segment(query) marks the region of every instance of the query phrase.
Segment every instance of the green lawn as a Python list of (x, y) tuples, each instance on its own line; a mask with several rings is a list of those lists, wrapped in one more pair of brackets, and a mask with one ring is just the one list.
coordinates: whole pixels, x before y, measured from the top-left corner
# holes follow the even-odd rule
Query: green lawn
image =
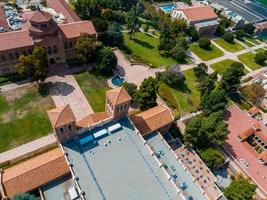
[[(211, 68), (218, 71), (219, 74), (222, 75), (226, 68), (230, 67), (233, 62), (235, 62), (235, 61), (230, 59), (226, 59), (226, 60), (221, 61), (210, 65)], [(244, 73), (247, 74), (248, 72), (248, 70), (244, 69)]]
[(203, 49), (198, 46), (198, 44), (192, 44), (189, 49), (194, 53), (201, 59), (204, 61), (206, 61), (223, 56), (223, 52), (214, 45), (212, 43), (210, 47), (208, 50)]
[(130, 55), (132, 59), (149, 64), (151, 64), (156, 67), (167, 66), (169, 66), (178, 62), (172, 58), (168, 57), (164, 57), (160, 55), (158, 50), (157, 47), (159, 44), (159, 39), (150, 36), (140, 32), (136, 32), (130, 41), (128, 33), (124, 33), (124, 42), (125, 48), (124, 46), (123, 50), (126, 54)]
[(254, 61), (255, 54), (251, 53), (253, 52), (247, 52), (249, 53), (242, 54), (238, 56), (238, 59), (244, 64), (253, 70), (259, 69), (260, 68), (264, 66), (265, 65), (260, 65)]
[(240, 40), (240, 41), (249, 47), (252, 47), (256, 45), (253, 43), (251, 43), (246, 40)]
[(267, 49), (261, 48), (257, 49), (256, 48), (256, 52), (260, 53), (258, 52), (260, 52), (264, 53), (266, 50)]
[[(179, 112), (181, 116), (182, 116), (188, 113), (197, 109), (199, 105), (200, 101), (200, 93), (197, 88), (196, 85), (196, 78), (192, 69), (183, 72), (186, 78), (185, 84), (184, 85), (180, 85), (179, 87), (174, 89), (174, 88), (165, 87), (165, 92), (160, 94), (163, 99), (167, 99), (169, 103), (171, 103), (173, 108), (179, 109)], [(167, 96), (162, 96), (161, 94), (165, 95)], [(176, 102), (174, 100), (175, 98)], [(169, 89), (170, 91), (167, 90)]]
[(257, 45), (261, 44), (259, 41), (251, 37), (245, 37), (245, 39)]
[(229, 43), (225, 41), (225, 40), (221, 38), (218, 38), (213, 41), (215, 42), (227, 51), (232, 52), (236, 52), (244, 49), (246, 47), (244, 47), (240, 44), (236, 42), (232, 43)]
[(48, 119), (46, 111), (53, 108), (54, 104), (50, 96), (40, 96), (36, 88), (34, 87), (29, 87), (25, 88), (21, 88), (16, 91), (12, 92), (5, 92), (0, 95), (0, 152), (2, 152), (38, 138), (46, 135), (52, 131), (49, 119)]
[(110, 89), (107, 83), (107, 78), (99, 75), (87, 72), (82, 72), (84, 73), (75, 74), (75, 78), (81, 88), (89, 103), (94, 111), (95, 112), (101, 112), (105, 110), (105, 101), (106, 91)]

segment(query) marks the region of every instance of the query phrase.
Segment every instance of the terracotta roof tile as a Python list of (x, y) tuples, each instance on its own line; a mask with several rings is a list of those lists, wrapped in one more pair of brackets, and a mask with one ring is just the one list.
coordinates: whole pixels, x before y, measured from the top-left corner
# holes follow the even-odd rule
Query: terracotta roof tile
[(260, 154), (259, 159), (261, 159), (265, 161), (266, 163), (267, 161), (267, 150), (264, 151)]
[(80, 37), (82, 33), (87, 33), (91, 35), (96, 35), (96, 31), (91, 21), (80, 21), (82, 22), (77, 22), (65, 24), (60, 24), (59, 27), (60, 28), (62, 32), (64, 37), (67, 38), (67, 39)]
[(44, 11), (38, 10), (32, 15), (32, 18), (31, 16), (30, 21), (34, 22), (38, 22), (42, 23), (43, 22), (47, 22), (52, 19), (52, 15), (49, 13)]
[(184, 13), (188, 20), (192, 21), (196, 21), (212, 19), (217, 18), (217, 16), (212, 7), (205, 5), (196, 5), (194, 6), (190, 6), (182, 7), (175, 10), (180, 10)]
[(73, 22), (81, 21), (81, 20), (77, 15), (70, 7), (66, 2), (65, 0), (46, 0), (47, 4), (47, 6), (53, 9), (58, 13), (62, 13), (67, 19), (67, 21), (68, 23)]
[(89, 115), (82, 119), (78, 121), (77, 122), (76, 124), (78, 128), (85, 128), (95, 123), (100, 122), (100, 121), (108, 118), (110, 116), (105, 112), (101, 112), (99, 113), (94, 113)]
[(260, 109), (258, 107), (254, 106), (248, 110), (249, 114), (253, 115), (252, 116), (260, 112)]
[(252, 127), (248, 129), (247, 129), (239, 134), (239, 137), (243, 140), (247, 139), (248, 137), (255, 133), (255, 131)]
[(48, 116), (53, 127), (54, 128), (59, 127), (66, 124), (71, 122), (76, 121), (76, 119), (70, 106), (71, 105), (65, 105), (67, 106), (60, 107), (47, 111)]
[(264, 22), (258, 23), (257, 22), (256, 27), (257, 29), (266, 30), (267, 28), (267, 21)]
[(0, 34), (0, 51), (2, 51), (14, 49), (31, 46), (33, 46), (33, 42), (31, 37), (29, 36), (29, 32), (25, 30), (21, 30), (23, 31), (15, 31), (11, 32), (3, 33)]
[(69, 173), (70, 171), (62, 152), (60, 148), (57, 148), (50, 151), (35, 157), (5, 170), (4, 171), (2, 179), (4, 189), (8, 197), (12, 196), (16, 193), (21, 193), (30, 191), (43, 185), (49, 182)]
[(127, 92), (123, 87), (119, 87), (119, 88), (112, 89), (108, 91), (107, 91), (106, 95), (109, 100), (110, 101), (112, 105), (117, 105), (125, 103), (131, 101), (132, 99)]
[(168, 108), (167, 108), (164, 106), (157, 106), (155, 107), (150, 109), (146, 111), (140, 113), (136, 115), (130, 117), (130, 118), (133, 122), (138, 130), (140, 131), (141, 135), (145, 135), (152, 132), (157, 130), (173, 122), (173, 118), (171, 113)]
[(4, 29), (7, 31), (9, 31), (10, 30), (8, 24), (7, 19), (6, 19), (4, 10), (2, 6), (0, 4), (0, 27), (6, 28)]

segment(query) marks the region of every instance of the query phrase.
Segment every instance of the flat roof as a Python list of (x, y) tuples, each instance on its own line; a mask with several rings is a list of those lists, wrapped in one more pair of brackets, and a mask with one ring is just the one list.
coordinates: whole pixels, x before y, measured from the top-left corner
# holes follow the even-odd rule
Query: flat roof
[(125, 118), (116, 122), (108, 124), (94, 131), (85, 134), (89, 135), (104, 128), (107, 128), (115, 123), (120, 123), (122, 127), (121, 129), (99, 140), (97, 145), (90, 144), (82, 146), (79, 145), (79, 143), (72, 140), (63, 143), (63, 147), (68, 153), (68, 158), (73, 165), (74, 174), (78, 177), (78, 182), (85, 194), (85, 199), (108, 199), (112, 200), (125, 199), (129, 200), (150, 199), (178, 200), (182, 198), (175, 187), (168, 178), (167, 174), (160, 168), (157, 160), (151, 154), (148, 147), (144, 143), (140, 135), (136, 134), (136, 130), (127, 118)]
[[(158, 133), (154, 133), (146, 137), (148, 143), (152, 148), (155, 152), (161, 152), (160, 159), (168, 168), (170, 173), (177, 176), (176, 181), (175, 181), (178, 186), (178, 188), (181, 184), (185, 183), (189, 186), (184, 190), (180, 190), (186, 198), (193, 197), (193, 199), (201, 200), (205, 200), (207, 199), (200, 189), (200, 187), (193, 181), (193, 177), (186, 171), (182, 164), (177, 161), (174, 152), (171, 152), (168, 145), (166, 143)], [(174, 170), (170, 169), (173, 168)]]
[[(234, 158), (236, 162), (253, 180), (262, 190), (264, 190), (267, 196), (267, 165), (261, 164), (258, 160), (258, 155), (246, 141), (240, 142), (237, 138), (240, 133), (251, 126), (251, 124), (257, 122), (256, 120), (252, 118), (245, 112), (235, 105), (233, 105), (226, 110), (224, 114), (224, 119), (228, 124), (228, 128), (230, 132), (226, 141), (224, 145), (224, 149)], [(246, 160), (248, 164), (248, 167), (244, 167), (239, 163), (240, 159)], [(267, 134), (266, 128), (262, 125), (262, 129), (265, 135)]]
[[(41, 188), (41, 190), (46, 200), (54, 200), (52, 199), (59, 200), (71, 200), (71, 198), (68, 192), (69, 188), (75, 187), (74, 181), (72, 180), (71, 176), (67, 176), (55, 181), (54, 181)], [(79, 198), (75, 200), (80, 200), (80, 198)]]

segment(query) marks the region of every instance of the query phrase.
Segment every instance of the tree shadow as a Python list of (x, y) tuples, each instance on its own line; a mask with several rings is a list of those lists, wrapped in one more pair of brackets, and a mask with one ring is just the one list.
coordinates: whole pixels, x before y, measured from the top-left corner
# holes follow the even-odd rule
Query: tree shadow
[(75, 88), (71, 85), (65, 82), (58, 82), (52, 83), (54, 82), (48, 82), (47, 85), (47, 87), (51, 88), (50, 93), (52, 95), (56, 96), (63, 95), (61, 96), (66, 96), (73, 92)]
[(191, 94), (192, 91), (188, 88), (187, 84), (183, 83), (182, 84), (178, 86), (174, 86), (173, 88), (179, 91), (184, 93)]
[(154, 49), (155, 47), (148, 43), (149, 42), (138, 40), (140, 39), (132, 38), (131, 40), (136, 43), (146, 48), (150, 49)]

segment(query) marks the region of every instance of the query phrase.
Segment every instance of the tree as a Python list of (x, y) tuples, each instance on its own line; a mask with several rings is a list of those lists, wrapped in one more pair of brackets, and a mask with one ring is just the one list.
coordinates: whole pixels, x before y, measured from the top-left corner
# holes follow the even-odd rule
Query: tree
[(253, 24), (247, 23), (249, 24), (245, 24), (242, 29), (243, 29), (245, 33), (247, 33), (249, 35), (253, 35), (255, 30), (255, 28)]
[(19, 193), (21, 194), (16, 194), (10, 199), (13, 200), (40, 200), (40, 199), (28, 193)]
[(202, 114), (196, 116), (192, 118), (188, 124), (186, 125), (184, 137), (185, 144), (187, 145), (191, 144), (197, 148), (206, 148), (212, 143), (219, 145), (221, 145), (224, 143), (225, 139), (229, 133), (227, 127), (228, 126), (222, 119), (222, 112), (216, 112), (209, 115), (210, 116), (205, 116)]
[(218, 150), (210, 147), (209, 148), (201, 149), (199, 150), (199, 154), (201, 158), (210, 169), (215, 169), (221, 166), (224, 162), (224, 157), (222, 153)]
[(200, 48), (207, 49), (210, 47), (211, 43), (210, 39), (206, 37), (203, 37), (199, 39), (198, 44)]
[(169, 36), (171, 35), (170, 28), (168, 23), (164, 23), (160, 31), (159, 45), (158, 46), (159, 51), (167, 51), (167, 52), (171, 50), (175, 45), (175, 39)]
[(248, 179), (240, 178), (236, 180), (232, 180), (231, 184), (224, 190), (224, 194), (228, 200), (252, 200), (254, 195), (256, 192), (256, 190), (257, 186), (251, 183), (250, 182)]
[(254, 61), (259, 64), (262, 65), (264, 64), (267, 59), (267, 57), (263, 52), (260, 52), (256, 53), (256, 54), (254, 58)]
[(208, 74), (207, 73), (208, 67), (205, 63), (201, 63), (196, 66), (198, 67), (193, 68), (195, 76), (197, 79), (197, 80), (201, 82)]
[(233, 43), (234, 41), (234, 37), (232, 33), (230, 32), (226, 32), (228, 33), (225, 33), (223, 37), (225, 41), (229, 43)]
[(237, 90), (240, 85), (240, 83), (241, 79), (244, 74), (244, 65), (238, 62), (233, 62), (230, 67), (226, 68), (226, 69), (223, 73), (223, 75), (220, 84), (220, 88), (225, 90), (229, 97), (235, 94), (236, 94)]
[(146, 110), (157, 105), (156, 102), (157, 94), (156, 96), (157, 89), (158, 87), (157, 82), (153, 77), (149, 77), (149, 78), (144, 79), (142, 83), (141, 84), (140, 88), (137, 92), (135, 96), (135, 101), (138, 102), (141, 110)]
[(138, 14), (137, 9), (136, 7), (133, 7), (128, 14), (126, 18), (126, 25), (129, 32), (127, 33), (130, 34), (130, 40), (132, 36), (135, 32), (137, 32), (141, 26), (141, 24), (138, 18)]
[(234, 32), (236, 38), (240, 40), (241, 39), (244, 37), (245, 37), (246, 34), (245, 33), (242, 29), (239, 29)]
[(173, 19), (175, 20), (171, 21), (170, 28), (171, 35), (174, 39), (175, 38), (182, 33), (186, 31), (188, 27), (187, 22), (183, 19)]
[(77, 56), (82, 62), (87, 63), (95, 61), (98, 49), (99, 49), (99, 44), (88, 34), (82, 34), (77, 40), (74, 46), (75, 52)]
[(76, 0), (78, 1), (73, 1), (73, 4), (78, 15), (81, 19), (86, 20), (91, 19), (95, 17), (99, 17), (101, 14), (101, 10), (99, 5), (97, 1), (98, 0)]
[(240, 89), (241, 93), (248, 98), (248, 100), (254, 104), (258, 104), (258, 105), (262, 102), (264, 95), (265, 97), (266, 92), (264, 88), (259, 84), (257, 83), (252, 83), (254, 84), (250, 84), (246, 85)]
[(107, 47), (99, 51), (97, 58), (97, 70), (98, 70), (102, 73), (107, 74), (111, 73), (113, 69), (117, 66), (117, 58), (115, 54), (114, 53), (111, 48)]
[(210, 94), (215, 88), (215, 84), (217, 80), (217, 77), (215, 78), (212, 77), (212, 75), (206, 75), (200, 83), (200, 87), (199, 87), (202, 98), (206, 93)]
[(34, 47), (33, 53), (27, 56), (21, 55), (19, 58), (19, 63), (16, 67), (17, 70), (19, 74), (22, 74), (30, 79), (31, 82), (35, 82), (40, 83), (37, 81), (41, 81), (41, 84), (47, 77), (49, 72), (48, 63), (47, 54), (45, 49), (41, 47), (36, 47), (35, 49)]
[(123, 86), (131, 97), (134, 99), (135, 96), (137, 91), (137, 85), (133, 83), (124, 82), (123, 85)]
[(231, 21), (229, 19), (225, 18), (223, 18), (222, 20), (221, 18), (220, 24), (222, 27), (227, 29), (231, 24)]
[(159, 80), (165, 83), (170, 86), (174, 87), (175, 88), (179, 87), (179, 85), (184, 84), (185, 78), (184, 74), (180, 71), (180, 68), (174, 65), (174, 66), (171, 67), (165, 70), (164, 72), (159, 73), (158, 72), (156, 76), (157, 80)]
[(186, 51), (188, 48), (188, 44), (186, 38), (180, 35), (179, 35), (176, 41), (176, 45), (171, 51), (172, 57), (178, 61), (183, 61), (186, 57)]
[(195, 27), (196, 26), (190, 26), (187, 30), (187, 34), (190, 38), (191, 36), (191, 41), (194, 42), (198, 41), (199, 39), (199, 35)]
[(224, 108), (225, 110), (227, 104), (227, 100), (226, 95), (224, 90), (217, 90), (219, 89), (208, 92), (205, 92), (201, 98), (201, 104), (200, 106), (203, 112), (203, 114), (207, 116), (211, 114), (212, 113), (220, 111), (224, 111)]
[(123, 35), (121, 29), (121, 27), (115, 22), (109, 25), (107, 30), (106, 32), (107, 38), (104, 42), (104, 43), (109, 45), (112, 46), (118, 46), (118, 47), (122, 46), (123, 42)]
[(216, 30), (214, 35), (220, 37), (224, 35), (225, 33), (225, 28), (221, 25), (220, 24)]

